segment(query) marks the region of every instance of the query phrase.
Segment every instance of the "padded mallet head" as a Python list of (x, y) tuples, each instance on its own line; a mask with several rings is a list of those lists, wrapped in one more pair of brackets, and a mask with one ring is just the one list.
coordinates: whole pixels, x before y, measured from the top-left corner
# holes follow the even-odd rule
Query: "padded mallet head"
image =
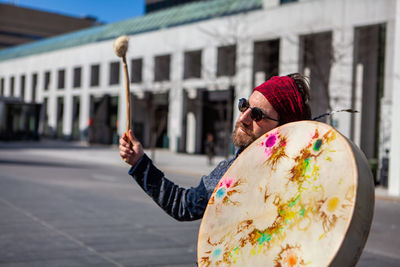
[(126, 53), (128, 49), (128, 44), (129, 38), (125, 35), (123, 35), (119, 37), (114, 41), (114, 50), (117, 56), (120, 57), (125, 57)]

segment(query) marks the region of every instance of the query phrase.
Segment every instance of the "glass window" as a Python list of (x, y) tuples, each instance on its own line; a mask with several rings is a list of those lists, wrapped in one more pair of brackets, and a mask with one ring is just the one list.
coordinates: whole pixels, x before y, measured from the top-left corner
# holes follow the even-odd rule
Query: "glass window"
[(77, 88), (81, 87), (81, 74), (82, 68), (80, 67), (76, 67), (75, 69), (74, 67), (73, 74), (74, 74), (73, 77), (73, 88)]
[(280, 0), (280, 4), (282, 4), (280, 5), (293, 2), (297, 2), (299, 0)]
[(45, 72), (44, 89), (45, 91), (49, 90), (50, 84), (50, 71), (46, 71), (48, 72)]
[(170, 80), (170, 55), (163, 55), (161, 56), (156, 56), (155, 59), (155, 75), (154, 80), (157, 81), (166, 81)]
[[(257, 86), (262, 83), (274, 76), (278, 75), (279, 71), (279, 56), (280, 42), (279, 38), (274, 40), (260, 41), (254, 42), (253, 55), (253, 69), (254, 71), (253, 76), (254, 82), (254, 86)], [(256, 76), (261, 73), (263, 77), (258, 77)]]
[(60, 89), (61, 89), (65, 88), (65, 71), (63, 68), (62, 70), (58, 70), (58, 84), (57, 88)]
[(114, 62), (110, 63), (110, 77), (109, 84), (112, 85), (119, 84), (120, 76), (120, 62)]
[(141, 58), (139, 59), (132, 59), (131, 62), (131, 70), (132, 68), (131, 75), (131, 83), (138, 83), (142, 82), (142, 67), (143, 63)]
[(0, 96), (4, 96), (4, 88), (5, 90), (4, 85), (4, 78), (1, 78), (0, 83)]
[(37, 83), (37, 79), (38, 77), (37, 73), (33, 73), (35, 74), (32, 74), (32, 102), (35, 102), (36, 100)]
[(218, 47), (217, 70), (217, 76), (231, 76), (235, 75), (236, 69), (236, 45), (232, 45), (228, 46)]
[(202, 63), (201, 58), (202, 55), (201, 50), (197, 50), (199, 51), (193, 51), (185, 52), (184, 57), (184, 79), (193, 78), (200, 78), (201, 76), (201, 67)]
[(25, 98), (25, 79), (26, 81), (25, 75), (22, 75), (20, 78), (20, 96), (23, 101)]
[(96, 64), (91, 66), (90, 86), (92, 87), (97, 86), (99, 86), (99, 77), (100, 69), (100, 65)]
[(16, 78), (12, 77), (10, 79), (10, 96), (14, 96), (14, 85), (15, 79)]

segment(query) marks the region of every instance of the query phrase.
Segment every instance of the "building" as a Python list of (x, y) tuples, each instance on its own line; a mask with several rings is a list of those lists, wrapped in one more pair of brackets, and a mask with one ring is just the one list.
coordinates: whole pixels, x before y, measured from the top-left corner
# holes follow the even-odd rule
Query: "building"
[[(21, 7), (9, 4), (0, 3), (0, 49), (8, 48), (17, 45), (36, 41), (60, 34), (94, 26), (99, 24), (95, 18), (90, 17), (80, 18), (53, 13)], [(0, 139), (4, 140), (27, 139), (37, 139), (40, 117), (41, 103), (29, 102), (25, 102), (18, 98), (9, 97), (0, 99)], [(20, 83), (25, 85), (25, 76), (22, 76)], [(38, 78), (36, 75), (31, 82), (36, 83)], [(23, 87), (20, 94), (24, 94), (25, 88)], [(9, 82), (14, 84), (14, 78)]]
[(53, 13), (21, 7), (9, 4), (0, 3), (0, 49), (31, 42), (43, 39), (52, 36), (94, 26), (99, 24), (95, 18), (91, 17), (79, 18)]
[(328, 119), (338, 130), (361, 147), (373, 167), (377, 182), (384, 182), (389, 171), (389, 194), (400, 195), (400, 167), (389, 163), (389, 170), (382, 168), (389, 157), (392, 163), (400, 160), (400, 145), (394, 137), (400, 132), (400, 120), (392, 119), (400, 107), (400, 79), (400, 2), (396, 0), (300, 0), (296, 1), (262, 0), (212, 0), (192, 2), (154, 11), (140, 17), (116, 23), (91, 28), (0, 51), (0, 94), (5, 97), (17, 97), (43, 104), (40, 130), (42, 134), (61, 138), (80, 139), (104, 143), (115, 142), (125, 130), (126, 113), (122, 67), (112, 48), (114, 39), (123, 33), (130, 36), (130, 47), (127, 54), (130, 71), (133, 108), (131, 116), (135, 132), (145, 146), (157, 145), (175, 151), (198, 153), (203, 152), (203, 142), (207, 133), (214, 134), (219, 154), (225, 154), (233, 150), (229, 140), (233, 125), (239, 113), (235, 107), (238, 99), (250, 95), (252, 88), (272, 76), (302, 71), (310, 77), (313, 115), (318, 115), (329, 110), (352, 108), (359, 110), (360, 114), (337, 113)]

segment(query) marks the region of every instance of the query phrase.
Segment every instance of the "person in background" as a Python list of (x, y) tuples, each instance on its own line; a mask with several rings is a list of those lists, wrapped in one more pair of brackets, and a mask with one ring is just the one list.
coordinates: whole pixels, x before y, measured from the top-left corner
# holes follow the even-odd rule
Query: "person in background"
[(207, 133), (205, 143), (205, 152), (207, 156), (208, 160), (208, 165), (212, 165), (213, 163), (213, 159), (215, 155), (215, 150), (214, 137), (211, 133)]

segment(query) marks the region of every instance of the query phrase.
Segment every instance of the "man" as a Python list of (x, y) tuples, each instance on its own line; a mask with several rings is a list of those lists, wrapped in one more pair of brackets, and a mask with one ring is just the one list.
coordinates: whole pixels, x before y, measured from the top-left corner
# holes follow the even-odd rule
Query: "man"
[(210, 197), (216, 185), (240, 153), (260, 136), (280, 125), (290, 122), (311, 119), (311, 111), (308, 102), (310, 97), (308, 82), (301, 74), (296, 73), (286, 76), (276, 76), (254, 89), (248, 101), (242, 97), (239, 102), (239, 108), (241, 114), (236, 123), (234, 132), (232, 137), (234, 145), (239, 148), (236, 155), (231, 159), (220, 162), (216, 168), (207, 176), (202, 177), (199, 185), (188, 189), (182, 188), (167, 179), (161, 171), (156, 168), (144, 152), (141, 144), (129, 130), (129, 137), (125, 133), (120, 140), (120, 156), (133, 167), (128, 172), (149, 196), (168, 214), (179, 221), (195, 220), (202, 217)]

